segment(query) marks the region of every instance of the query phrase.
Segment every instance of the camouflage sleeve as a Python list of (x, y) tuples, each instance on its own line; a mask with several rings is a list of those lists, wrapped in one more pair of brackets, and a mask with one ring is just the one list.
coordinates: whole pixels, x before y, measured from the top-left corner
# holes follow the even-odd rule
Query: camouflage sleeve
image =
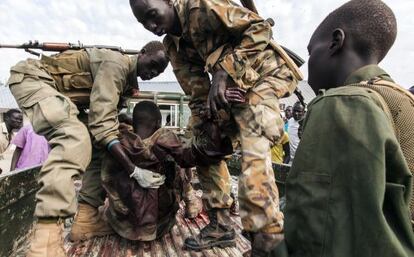
[(90, 100), (90, 107), (88, 119), (88, 126), (94, 140), (101, 146), (105, 146), (113, 140), (118, 138), (118, 128), (119, 124), (117, 116), (118, 116), (118, 111), (117, 107), (127, 78), (128, 70), (118, 63), (109, 61), (105, 61), (93, 64), (96, 71), (93, 75), (94, 77), (94, 82), (91, 93)]
[[(229, 4), (227, 0), (206, 0), (203, 1), (206, 6), (205, 10), (207, 15), (206, 21), (210, 23), (216, 23), (233, 37), (240, 40), (235, 45), (226, 47), (222, 52), (222, 54), (215, 65), (213, 69), (224, 69), (240, 87), (247, 89), (253, 85), (244, 82), (258, 76), (250, 66), (256, 61), (258, 54), (266, 49), (272, 37), (272, 32), (271, 25), (261, 17), (247, 9), (234, 4)], [(218, 25), (211, 24), (213, 27)]]
[(196, 56), (196, 52), (193, 56), (184, 56), (180, 53), (178, 53), (177, 49), (172, 39), (167, 36), (164, 40), (164, 44), (166, 48), (168, 53), (174, 73), (179, 83), (186, 95), (191, 95), (191, 100), (189, 106), (193, 114), (197, 114), (201, 106), (205, 104), (208, 94), (210, 86), (210, 82), (208, 74), (204, 70), (204, 62), (200, 58)]

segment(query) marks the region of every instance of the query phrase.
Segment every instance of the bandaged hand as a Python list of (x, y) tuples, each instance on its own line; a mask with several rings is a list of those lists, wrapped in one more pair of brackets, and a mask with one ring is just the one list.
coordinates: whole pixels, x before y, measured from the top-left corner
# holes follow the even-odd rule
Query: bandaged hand
[(148, 170), (137, 167), (135, 167), (134, 172), (130, 174), (130, 177), (135, 179), (141, 187), (145, 188), (149, 188), (156, 189), (163, 185), (165, 181), (165, 176)]

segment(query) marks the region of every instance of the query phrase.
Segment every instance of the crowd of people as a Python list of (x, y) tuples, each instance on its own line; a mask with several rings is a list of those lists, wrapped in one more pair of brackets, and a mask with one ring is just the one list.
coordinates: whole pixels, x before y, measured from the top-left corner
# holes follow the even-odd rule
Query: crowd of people
[[(37, 219), (28, 256), (66, 256), (61, 239), (62, 219), (76, 215), (70, 234), (71, 240), (78, 241), (115, 233), (131, 240), (149, 241), (162, 236), (175, 222), (174, 216), (180, 199), (186, 200), (190, 219), (199, 212), (191, 185), (191, 167), (195, 166), (203, 193), (203, 207), (211, 221), (199, 233), (188, 237), (184, 243), (185, 249), (197, 251), (214, 247), (236, 246), (236, 233), (229, 211), (233, 202), (230, 176), (225, 160), (233, 152), (232, 140), (239, 139), (242, 154), (238, 196), (242, 226), (252, 245), (251, 256), (321, 256), (326, 257), (373, 256), (414, 257), (414, 208), (412, 174), (414, 170), (413, 94), (397, 85), (378, 65), (385, 57), (396, 39), (397, 25), (393, 11), (381, 0), (351, 0), (329, 14), (315, 30), (309, 42), (309, 84), (318, 96), (306, 107), (299, 102), (285, 110), (285, 118), (279, 111), (279, 99), (291, 95), (302, 77), (295, 63), (272, 38), (272, 24), (249, 9), (225, 0), (129, 0), (133, 15), (148, 30), (159, 36), (166, 35), (163, 42), (153, 41), (144, 46), (137, 56), (128, 56), (115, 51), (94, 48), (85, 50), (67, 51), (49, 57), (43, 55), (40, 60), (29, 59), (12, 66), (8, 86), (36, 133), (45, 137), (50, 147), (50, 152), (40, 171), (35, 213)], [(152, 102), (143, 102), (136, 105), (130, 124), (119, 124), (118, 112), (125, 98), (138, 88), (137, 77), (146, 80), (154, 78), (164, 71), (170, 62), (184, 93), (190, 96), (191, 120), (184, 138), (162, 127), (159, 109)], [(286, 207), (282, 213), (279, 206), (279, 196), (271, 162), (292, 164), (286, 183)], [(24, 149), (27, 138), (34, 138), (28, 126), (15, 141), (17, 148), (16, 157), (28, 157)], [(9, 145), (14, 127), (6, 122), (17, 119), (15, 114), (7, 117), (3, 133)], [(77, 199), (72, 179), (82, 174), (82, 186)], [(22, 162), (14, 161), (16, 167)]]

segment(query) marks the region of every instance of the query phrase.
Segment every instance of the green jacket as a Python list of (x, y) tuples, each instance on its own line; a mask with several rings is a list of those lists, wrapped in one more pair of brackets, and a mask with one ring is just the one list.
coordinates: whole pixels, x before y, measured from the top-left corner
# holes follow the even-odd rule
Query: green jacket
[(412, 177), (396, 137), (391, 123), (382, 108), (377, 94), (367, 88), (345, 86), (326, 91), (312, 101), (304, 125), (304, 133), (286, 184), (287, 203), (285, 213), (285, 241), (274, 251), (273, 256), (328, 257), (381, 257), (409, 257), (414, 256), (414, 234), (411, 227), (408, 208), (411, 191)]

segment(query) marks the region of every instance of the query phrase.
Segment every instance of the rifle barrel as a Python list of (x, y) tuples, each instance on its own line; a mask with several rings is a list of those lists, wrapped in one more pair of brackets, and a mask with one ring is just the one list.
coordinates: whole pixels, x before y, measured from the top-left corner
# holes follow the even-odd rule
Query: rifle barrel
[(5, 44), (0, 44), (0, 48), (24, 48), (23, 45), (19, 45)]
[(43, 51), (61, 52), (72, 49), (73, 50), (77, 50), (91, 48), (108, 49), (120, 52), (120, 53), (130, 55), (136, 55), (140, 53), (140, 51), (131, 49), (123, 49), (119, 46), (99, 45), (84, 45), (80, 43), (75, 44), (71, 43), (60, 43), (48, 42), (40, 43), (37, 41), (29, 41), (28, 43), (20, 44), (0, 44), (0, 48), (21, 49), (39, 49)]

